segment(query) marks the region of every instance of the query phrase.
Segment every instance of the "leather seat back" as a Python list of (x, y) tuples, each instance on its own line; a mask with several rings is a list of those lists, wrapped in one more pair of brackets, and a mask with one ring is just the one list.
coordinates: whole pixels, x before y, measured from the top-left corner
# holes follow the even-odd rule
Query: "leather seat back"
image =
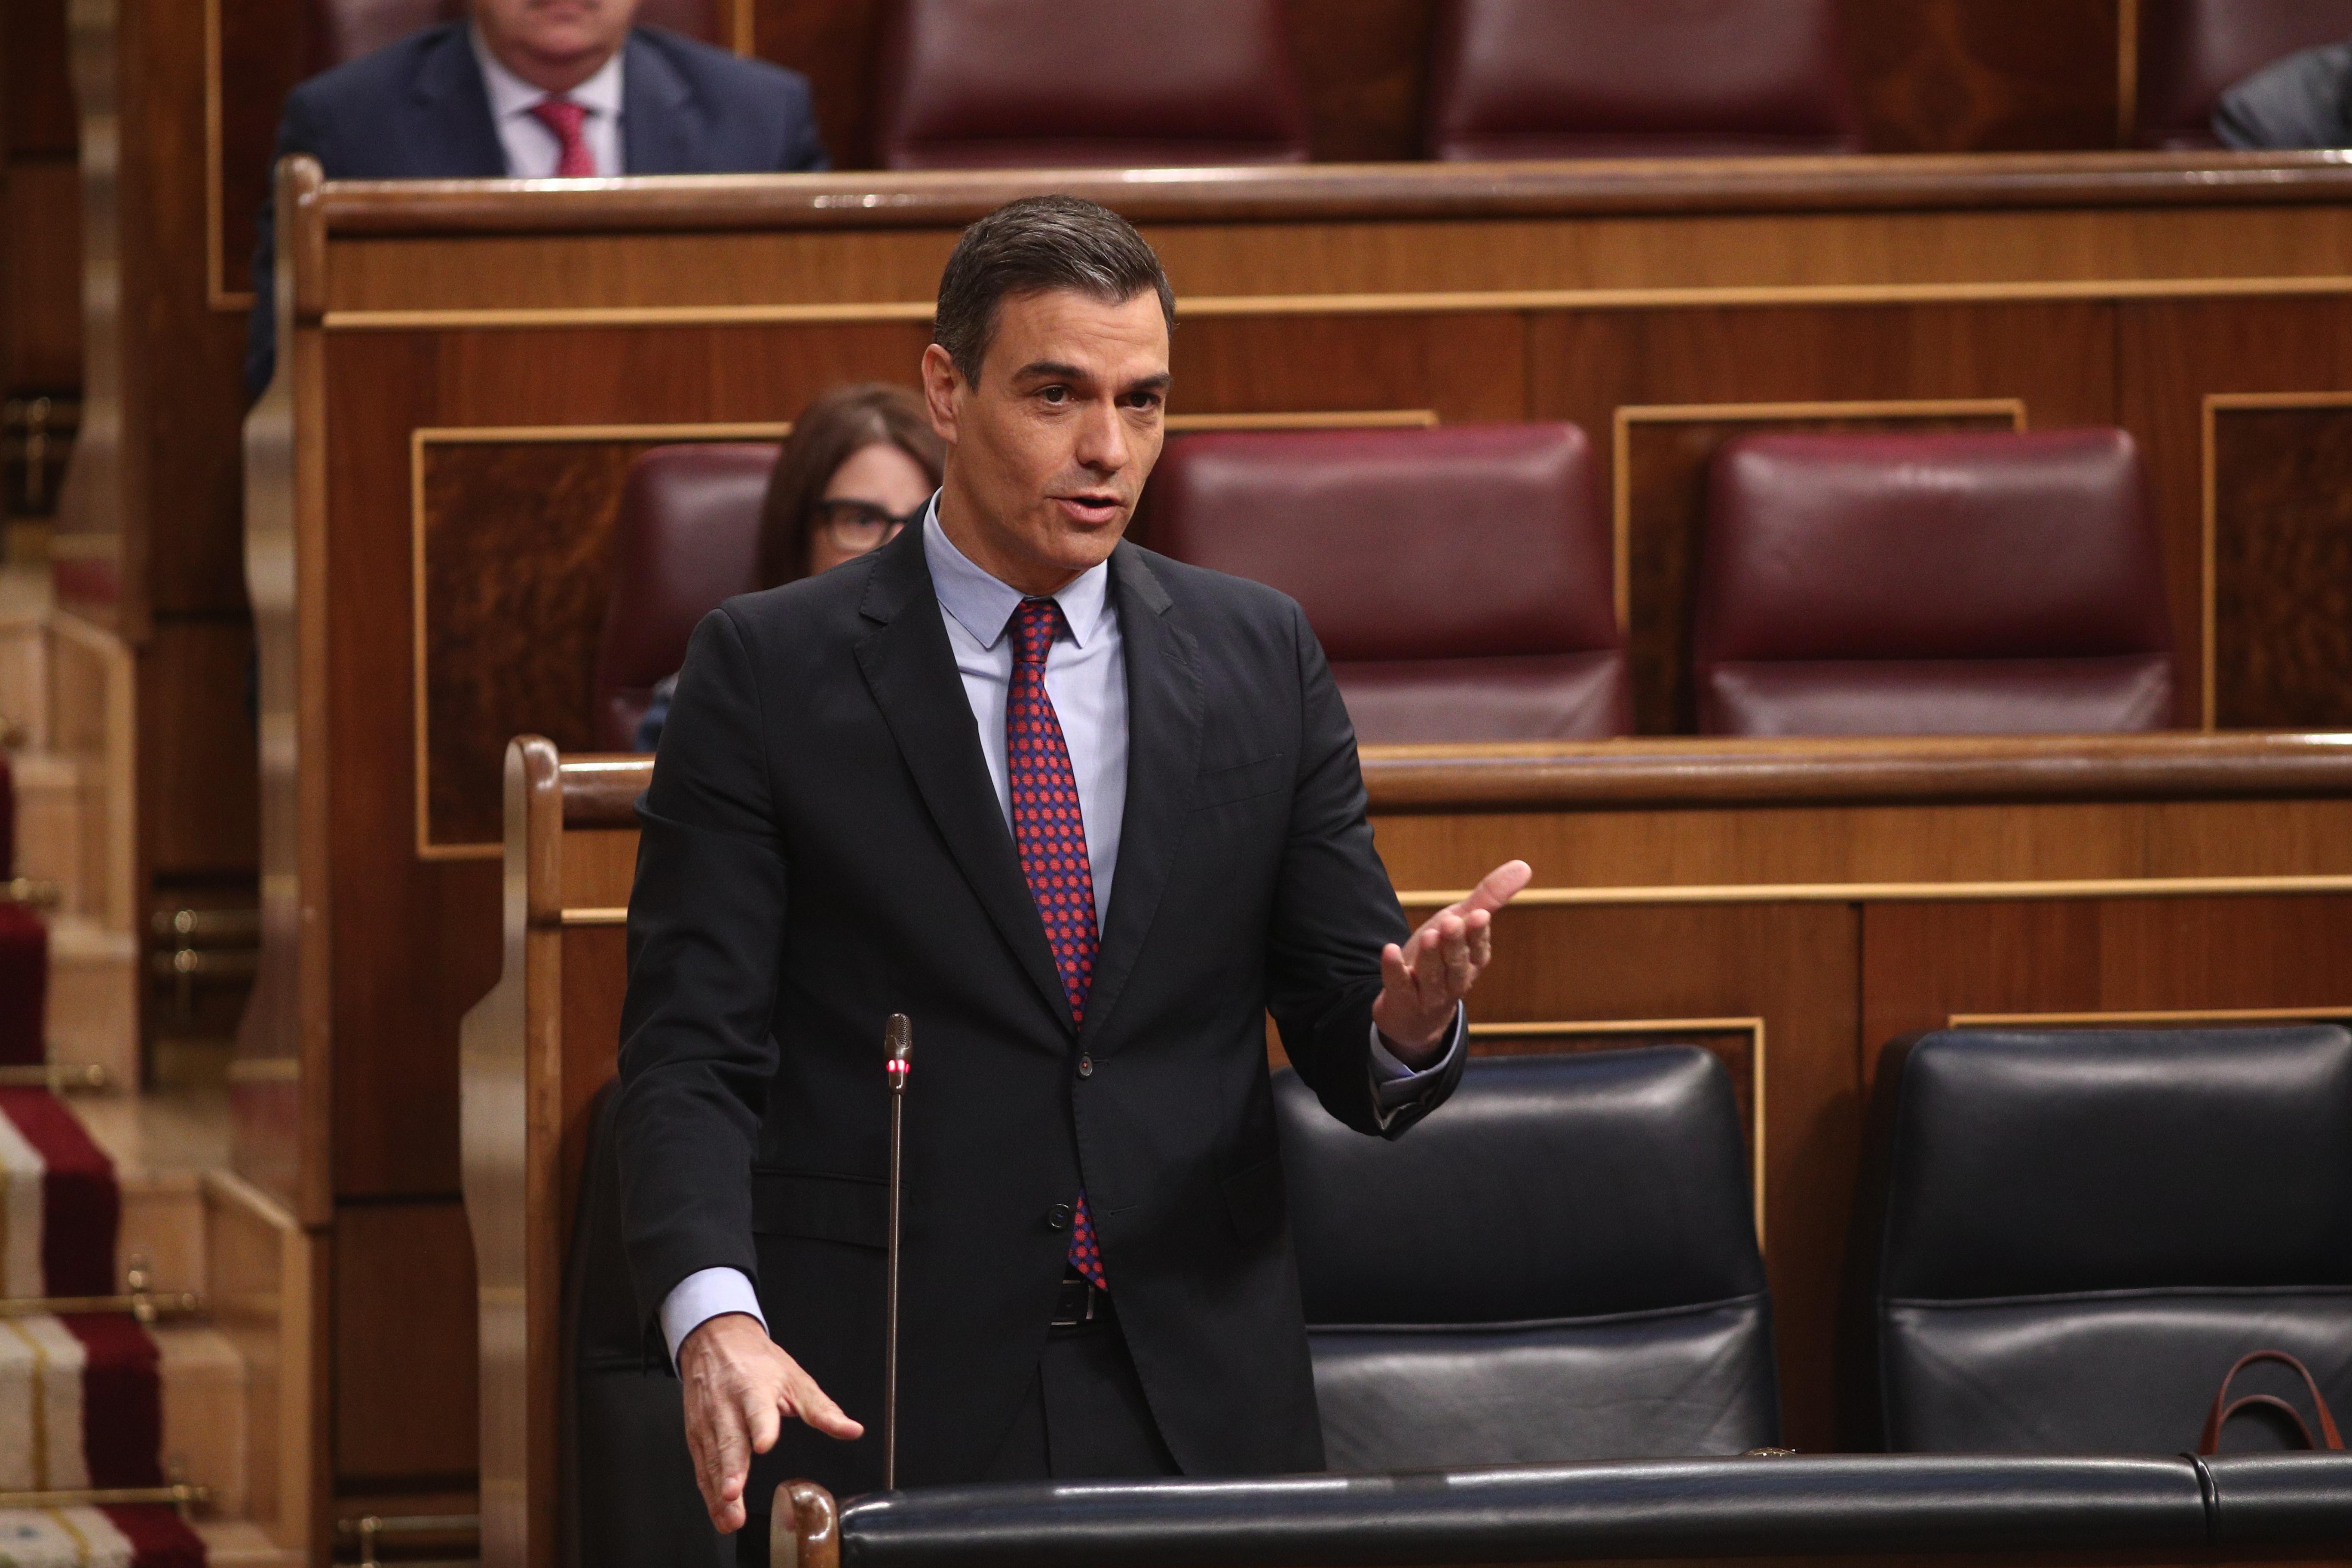
[[(1901, 1450), (1988, 1452), (2175, 1452), (2192, 1449), (2221, 1376), (2242, 1353), (2272, 1347), (2303, 1358), (2338, 1410), (2352, 1405), (2352, 1032), (2332, 1026), (2047, 1032), (1942, 1031), (1891, 1043), (1881, 1060), (1854, 1247), (1866, 1294), (1856, 1328), (1852, 1441)], [(2299, 1381), (2282, 1368), (2258, 1364), (2239, 1378), (2241, 1392), (2275, 1392), (2307, 1408)], [(2277, 1442), (2261, 1424), (2233, 1423), (2231, 1443)]]
[(1861, 123), (1845, 75), (1836, 0), (1447, 0), (1436, 27), (1426, 141), (1430, 156), (1443, 160), (1706, 156), (1856, 153), (1862, 150)]
[(2210, 123), (2218, 100), (2228, 89), (2272, 62), (2295, 52), (2352, 37), (2352, 0), (2141, 0), (2139, 10), (2137, 140), (2142, 146), (2182, 150), (2210, 149), (2219, 146)]
[[(465, 0), (313, 0), (311, 69), (321, 70), (352, 60), (421, 30), (466, 15)], [(722, 0), (643, 0), (636, 17), (636, 25), (660, 26), (714, 45), (728, 41), (720, 13)]]
[(1573, 425), (1533, 424), (1425, 429), (1213, 433), (1171, 440), (1151, 482), (1150, 542), (1175, 559), (1266, 583), (1299, 601), (1323, 647), (1364, 743), (1602, 738), (1626, 732), (1632, 712), (1626, 660), (1615, 615), (1610, 527), (1598, 500), (1588, 441)]
[(884, 26), (877, 85), (877, 161), (888, 169), (1266, 164), (1305, 162), (1308, 155), (1308, 121), (1279, 0), (1153, 0), (1148, 5), (1068, 4), (1066, 0), (894, 0)]
[(1777, 1441), (1779, 1420), (1769, 1300), (1753, 1226), (1747, 1163), (1730, 1079), (1717, 1058), (1693, 1046), (1473, 1060), (1448, 1105), (1395, 1142), (1363, 1137), (1332, 1120), (1288, 1068), (1275, 1078), (1285, 1175), (1328, 1462), (1343, 1471), (1738, 1452)]
[(696, 624), (726, 598), (756, 589), (761, 510), (778, 448), (772, 444), (711, 443), (654, 447), (636, 458), (626, 479), (614, 539), (612, 588), (594, 664), (592, 711), (598, 748), (630, 751), (655, 685), (678, 669)]
[(2036, 434), (1756, 435), (1726, 444), (1713, 462), (1696, 603), (1693, 661), (1701, 731), (1785, 735), (2120, 731), (2160, 729), (2175, 721), (2174, 670), (2160, 562), (2137, 449), (2123, 431), (2094, 430)]

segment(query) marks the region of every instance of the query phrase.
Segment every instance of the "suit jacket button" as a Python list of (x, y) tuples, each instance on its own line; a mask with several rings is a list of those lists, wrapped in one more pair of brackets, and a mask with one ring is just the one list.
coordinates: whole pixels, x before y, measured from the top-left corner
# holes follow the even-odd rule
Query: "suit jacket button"
[(1058, 1231), (1067, 1229), (1072, 1222), (1074, 1215), (1073, 1205), (1066, 1204), (1056, 1204), (1046, 1212), (1045, 1222), (1051, 1229)]
[(1082, 1055), (1076, 1069), (1077, 1075), (1082, 1079), (1090, 1078), (1094, 1069), (1090, 1055)]

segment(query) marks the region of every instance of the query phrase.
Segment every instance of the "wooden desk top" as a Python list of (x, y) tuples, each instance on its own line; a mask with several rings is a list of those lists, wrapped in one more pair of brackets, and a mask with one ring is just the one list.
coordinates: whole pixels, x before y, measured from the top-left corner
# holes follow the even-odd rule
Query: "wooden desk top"
[[(1473, 810), (1592, 810), (1641, 807), (2153, 800), (2352, 796), (2352, 733), (2168, 733), (2142, 736), (2026, 736), (1778, 740), (1635, 738), (1603, 742), (1366, 747), (1361, 757), (1367, 787), (1375, 814)], [(564, 826), (574, 829), (635, 827), (634, 801), (652, 780), (651, 757), (570, 755), (561, 767)]]
[(320, 211), (331, 234), (541, 233), (576, 231), (924, 227), (964, 224), (1013, 198), (1048, 189), (1105, 202), (1139, 223), (1217, 223), (1293, 220), (1542, 217), (1896, 209), (2287, 205), (2352, 200), (2352, 153), (2153, 153), (1355, 164), (1191, 169), (891, 172), (619, 179), (585, 183), (494, 181), (333, 182), (319, 191)]

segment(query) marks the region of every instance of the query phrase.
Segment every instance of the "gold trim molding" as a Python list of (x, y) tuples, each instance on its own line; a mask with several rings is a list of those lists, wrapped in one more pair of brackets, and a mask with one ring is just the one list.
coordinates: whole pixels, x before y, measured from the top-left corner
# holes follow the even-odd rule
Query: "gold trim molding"
[(1983, 1028), (2042, 1026), (2063, 1028), (2199, 1023), (2252, 1025), (2268, 1023), (2323, 1022), (2352, 1023), (2352, 1005), (2305, 1008), (2192, 1009), (1993, 1014), (1949, 1014), (1947, 1028)]
[[(1514, 899), (1512, 907), (1604, 907), (1626, 905), (2043, 900), (2090, 898), (2148, 899), (2224, 896), (2352, 894), (2352, 874), (2103, 879), (2054, 880), (1850, 883), (1734, 884), (1528, 889)], [(1436, 910), (1469, 898), (1472, 889), (1443, 890), (1399, 890), (1398, 900), (1406, 910)]]

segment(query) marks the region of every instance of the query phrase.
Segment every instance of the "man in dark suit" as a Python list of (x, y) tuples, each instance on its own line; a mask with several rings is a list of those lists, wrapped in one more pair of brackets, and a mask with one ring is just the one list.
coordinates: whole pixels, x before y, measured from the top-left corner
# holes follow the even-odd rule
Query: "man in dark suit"
[(911, 1016), (899, 1458), (904, 1481), (1314, 1470), (1323, 1457), (1272, 1116), (1263, 1018), (1333, 1116), (1368, 1134), (1396, 1138), (1452, 1091), (1464, 1058), (1463, 997), (1489, 957), (1491, 917), (1530, 876), (1516, 860), (1410, 935), (1372, 842), (1351, 725), (1298, 605), (1267, 587), (1174, 563), (1121, 540), (1160, 444), (1173, 302), (1155, 256), (1127, 223), (1091, 203), (1042, 196), (1005, 206), (969, 228), (945, 268), (923, 380), (949, 458), (921, 526), (835, 571), (723, 605), (695, 633), (641, 815), (617, 1125), (628, 1256), (641, 1309), (677, 1361), (698, 1477), (714, 1524), (733, 1531), (792, 1475), (856, 1492), (880, 1479), (872, 1421), (881, 1399), (887, 1099), (879, 1041), (887, 1015)]
[(2236, 150), (2319, 150), (2352, 147), (2352, 40), (2304, 50), (2270, 64), (2229, 89), (2218, 102), (2213, 121), (2213, 132), (2225, 146)]
[[(434, 26), (302, 83), (287, 99), (273, 161), (308, 153), (331, 179), (542, 178), (813, 171), (827, 168), (804, 78), (763, 61), (751, 60), (666, 30), (632, 26), (640, 0), (473, 0), (471, 19)], [(258, 226), (246, 372), (248, 397), (266, 388), (274, 366), (274, 223), (267, 202)]]

